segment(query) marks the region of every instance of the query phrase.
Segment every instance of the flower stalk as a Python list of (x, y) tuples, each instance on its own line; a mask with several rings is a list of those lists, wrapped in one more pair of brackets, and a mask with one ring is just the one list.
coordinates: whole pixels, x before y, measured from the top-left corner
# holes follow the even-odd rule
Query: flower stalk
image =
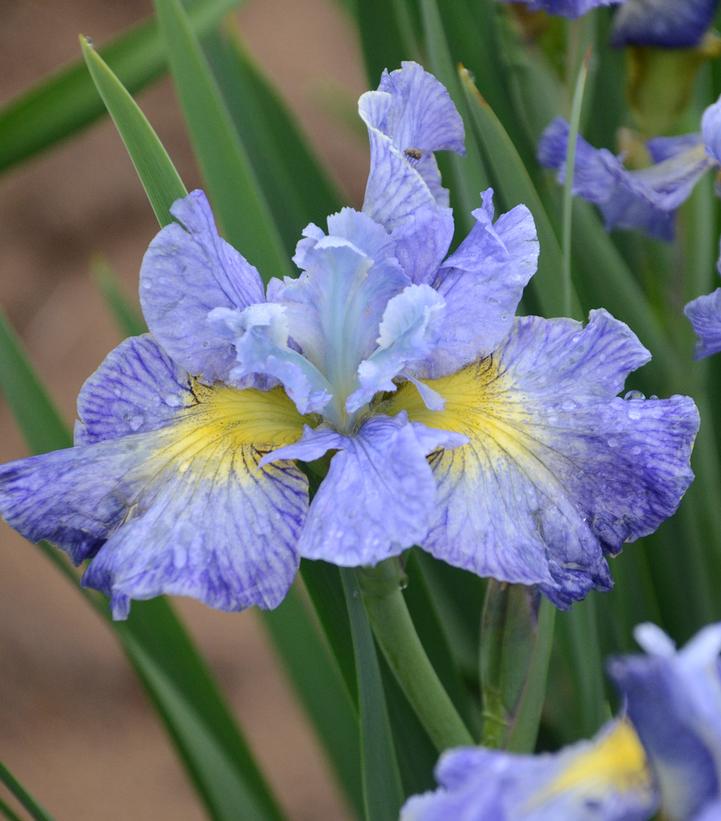
[(473, 739), (444, 688), (428, 658), (416, 631), (402, 593), (403, 575), (398, 558), (391, 558), (372, 567), (358, 569), (357, 573), (364, 604), (376, 639), (396, 679), (430, 738), (439, 751), (458, 746), (473, 745)]

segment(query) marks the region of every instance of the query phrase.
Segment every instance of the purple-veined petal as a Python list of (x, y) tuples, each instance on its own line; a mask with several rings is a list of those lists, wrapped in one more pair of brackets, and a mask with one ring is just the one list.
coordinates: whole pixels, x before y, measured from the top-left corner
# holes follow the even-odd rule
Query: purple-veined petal
[(202, 191), (197, 190), (173, 204), (171, 211), (177, 222), (164, 227), (152, 241), (144, 257), (140, 274), (140, 295), (143, 312), (149, 328), (157, 340), (176, 363), (209, 384), (223, 379), (234, 362), (235, 357), (231, 341), (207, 320), (210, 310), (220, 307), (241, 309), (251, 304), (264, 301), (263, 286), (257, 271), (235, 249), (219, 236), (208, 201)]
[[(31, 541), (47, 539), (66, 551), (77, 562), (93, 557), (83, 582), (110, 595), (115, 617), (126, 617), (131, 599), (145, 599), (164, 593), (193, 596), (216, 608), (238, 610), (252, 604), (270, 608), (280, 602), (293, 578), (298, 562), (297, 541), (308, 503), (307, 479), (293, 464), (283, 460), (266, 467), (258, 466), (263, 454), (298, 438), (303, 420), (282, 391), (237, 390), (223, 386), (207, 387), (185, 375), (191, 396), (181, 386), (178, 371), (170, 376), (182, 401), (171, 418), (161, 395), (150, 385), (146, 402), (141, 396), (148, 385), (148, 373), (159, 372), (167, 365), (147, 336), (122, 345), (85, 388), (80, 410), (86, 413), (81, 439), (89, 443), (0, 466), (0, 511), (10, 525)], [(131, 405), (110, 406), (104, 418), (96, 406), (103, 396), (113, 396), (118, 384), (124, 385)], [(142, 408), (146, 415), (140, 433), (128, 433), (127, 409)]]
[(177, 415), (179, 409), (195, 402), (187, 372), (174, 363), (160, 347), (149, 333), (138, 337), (128, 338), (110, 352), (98, 369), (87, 379), (80, 391), (77, 402), (78, 420), (75, 427), (75, 444), (88, 444), (163, 427)]
[(584, 596), (591, 587), (607, 589), (611, 583), (604, 554), (619, 552), (623, 543), (654, 531), (677, 507), (693, 476), (688, 463), (698, 424), (698, 414), (692, 400), (680, 396), (665, 400), (621, 399), (615, 396), (630, 373), (650, 357), (629, 329), (603, 311), (594, 311), (586, 328), (571, 320), (517, 319), (512, 334), (494, 354), (453, 375), (428, 382), (447, 402), (442, 412), (429, 412), (411, 387), (402, 388), (388, 401), (385, 412), (406, 411), (411, 419), (469, 436), (468, 445), (430, 457), (439, 488), (437, 517), (421, 546), (454, 565), (508, 582), (536, 584), (560, 607)]
[(393, 419), (383, 416), (370, 417), (354, 435), (343, 436), (324, 429), (314, 431), (307, 429), (301, 442), (282, 449), (270, 457), (316, 459), (329, 449), (338, 451), (332, 458), (331, 465), (312, 502), (299, 544), (300, 555), (312, 559), (322, 559), (341, 566), (355, 566), (375, 564), (415, 544), (425, 535), (434, 509), (435, 482), (425, 456), (437, 447), (452, 447), (464, 440), (440, 430), (428, 431), (400, 416)]
[(526, 207), (521, 205), (502, 215), (494, 224), (493, 193), (489, 188), (483, 195), (483, 206), (473, 212), (476, 223), (454, 254), (447, 259), (433, 284), (446, 303), (443, 326), (440, 335), (429, 357), (417, 371), (424, 376), (437, 377), (453, 372), (474, 359), (489, 354), (510, 331), (517, 306), (525, 286), (537, 269), (539, 246), (533, 217)]
[(365, 93), (359, 100), (359, 114), (368, 127), (371, 152), (371, 166), (362, 210), (391, 231), (421, 208), (436, 205), (448, 207), (448, 192), (441, 186), (440, 175), (433, 153), (439, 150), (464, 151), (463, 123), (447, 91), (439, 81), (416, 63), (404, 62), (401, 69), (383, 74), (378, 90)]
[(412, 214), (392, 232), (393, 253), (402, 268), (412, 282), (417, 284), (430, 283), (435, 276), (448, 251), (454, 232), (452, 211), (447, 208), (435, 208), (424, 207)]

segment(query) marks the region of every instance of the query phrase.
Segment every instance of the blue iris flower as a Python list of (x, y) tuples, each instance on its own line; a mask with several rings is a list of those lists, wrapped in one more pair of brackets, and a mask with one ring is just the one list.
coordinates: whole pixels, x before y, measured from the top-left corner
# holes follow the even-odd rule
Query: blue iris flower
[[(502, 0), (505, 2), (520, 2), (524, 3), (533, 11), (543, 11), (549, 14), (571, 18), (576, 18), (585, 14), (595, 8), (602, 6), (609, 6), (624, 2), (624, 0)], [(634, 0), (627, 0), (628, 3)]]
[(614, 17), (611, 42), (616, 46), (634, 45), (667, 48), (689, 48), (699, 45), (712, 23), (719, 4), (717, 0), (627, 0)]
[[(607, 230), (618, 228), (638, 230), (652, 237), (668, 241), (673, 238), (675, 215), (678, 208), (690, 195), (699, 179), (707, 172), (721, 164), (721, 99), (706, 109), (702, 118), (701, 133), (651, 139), (647, 145), (654, 164), (647, 168), (631, 171), (626, 169), (621, 158), (604, 149), (596, 149), (579, 136), (577, 140), (573, 187), (573, 193), (596, 205), (603, 215)], [(539, 142), (538, 155), (542, 166), (558, 171), (558, 180), (563, 184), (570, 125), (561, 118), (557, 118), (545, 130)]]
[[(197, 190), (173, 206), (174, 223), (160, 230), (142, 261), (140, 295), (150, 334), (125, 341), (88, 380), (79, 397), (75, 447), (0, 467), (0, 512), (30, 540), (49, 539), (79, 562), (90, 559), (83, 583), (109, 594), (116, 617), (127, 615), (130, 601), (167, 593), (192, 595), (217, 608), (273, 607), (284, 597), (302, 556), (346, 566), (373, 565), (416, 544), (453, 565), (487, 577), (538, 586), (560, 607), (611, 584), (606, 556), (653, 530), (676, 509), (693, 476), (688, 465), (699, 416), (691, 399), (619, 399), (627, 375), (650, 358), (630, 329), (602, 310), (592, 312), (588, 323), (514, 316), (524, 287), (535, 271), (539, 249), (533, 218), (523, 205), (495, 219), (491, 190), (484, 193), (471, 232), (449, 256), (454, 224), (434, 154), (437, 150), (463, 151), (463, 123), (443, 85), (414, 62), (384, 76), (377, 90), (363, 95), (358, 106), (370, 137), (371, 165), (362, 211), (346, 208), (304, 231), (294, 258), (301, 276), (271, 280), (265, 293), (256, 270), (219, 236), (206, 198)], [(331, 452), (330, 466), (310, 506), (306, 477), (297, 466)]]
[(625, 716), (610, 721), (592, 741), (579, 742), (554, 754), (524, 756), (483, 748), (460, 748), (444, 752), (435, 771), (439, 789), (410, 799), (402, 810), (401, 821), (441, 821), (447, 817), (467, 821), (553, 821), (560, 818), (594, 821), (645, 821), (661, 810), (661, 817), (676, 821), (711, 821), (721, 816), (721, 623), (704, 628), (678, 653), (670, 639), (657, 627), (647, 623), (636, 628), (635, 636), (647, 654), (618, 657), (609, 663), (609, 672), (625, 700)]
[(401, 821), (444, 821), (451, 818), (466, 821), (557, 821), (562, 818), (577, 821), (645, 821), (653, 816), (658, 804), (656, 789), (643, 748), (633, 728), (624, 720), (615, 720), (604, 727), (592, 741), (579, 742), (555, 754), (520, 755), (482, 748), (458, 748), (444, 753), (436, 768), (436, 778), (440, 786), (437, 791), (411, 797), (401, 811)]
[(655, 625), (647, 624), (637, 627), (635, 636), (647, 654), (614, 659), (609, 666), (609, 672), (626, 700), (628, 714), (645, 749), (661, 793), (663, 817), (676, 821), (692, 819), (715, 819), (721, 817), (721, 670), (719, 656), (721, 648), (721, 623), (703, 628), (682, 650), (677, 651), (670, 639)]

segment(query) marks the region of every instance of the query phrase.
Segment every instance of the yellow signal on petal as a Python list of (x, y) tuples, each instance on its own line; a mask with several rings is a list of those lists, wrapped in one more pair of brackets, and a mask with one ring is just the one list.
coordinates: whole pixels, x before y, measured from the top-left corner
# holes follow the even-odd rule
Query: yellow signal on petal
[(581, 790), (585, 787), (601, 787), (623, 791), (638, 789), (650, 785), (650, 775), (644, 750), (636, 733), (628, 721), (622, 720), (592, 748), (578, 755), (547, 789), (544, 797), (548, 797), (576, 789)]
[(169, 469), (184, 473), (192, 466), (194, 475), (227, 479), (232, 471), (240, 480), (255, 472), (259, 461), (265, 453), (294, 442), (301, 437), (304, 422), (309, 421), (299, 414), (295, 406), (280, 387), (266, 392), (254, 389), (241, 390), (222, 385), (206, 386), (194, 380), (191, 384), (194, 401), (181, 410), (173, 423), (157, 432), (157, 447), (146, 467), (157, 473)]

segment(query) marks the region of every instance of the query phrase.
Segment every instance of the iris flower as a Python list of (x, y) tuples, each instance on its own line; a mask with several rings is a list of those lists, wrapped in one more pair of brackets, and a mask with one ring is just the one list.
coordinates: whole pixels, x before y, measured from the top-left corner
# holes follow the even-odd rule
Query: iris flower
[(661, 793), (663, 817), (675, 821), (694, 819), (710, 821), (721, 817), (721, 670), (719, 656), (721, 649), (721, 623), (703, 628), (682, 650), (677, 651), (672, 641), (656, 625), (646, 624), (638, 627), (634, 635), (647, 655), (626, 656), (612, 661), (608, 671), (626, 700), (628, 714), (645, 749)]
[(642, 745), (630, 724), (623, 720), (616, 720), (605, 726), (592, 741), (579, 742), (555, 754), (520, 755), (482, 748), (459, 748), (444, 753), (436, 769), (436, 777), (441, 789), (408, 799), (401, 813), (401, 821), (444, 821), (451, 818), (457, 821), (556, 821), (561, 818), (576, 821), (643, 821), (652, 817), (658, 803), (655, 787)]
[(647, 655), (631, 655), (611, 660), (609, 672), (624, 699), (626, 716), (609, 722), (592, 741), (579, 742), (555, 754), (523, 756), (482, 748), (460, 748), (444, 752), (435, 771), (439, 790), (409, 799), (401, 814), (401, 821), (440, 821), (449, 817), (463, 821), (551, 821), (560, 818), (603, 821), (639, 821), (659, 815), (671, 821), (711, 821), (721, 816), (721, 623), (704, 628), (678, 653), (670, 639), (657, 627), (647, 623), (636, 628), (635, 635)]
[[(609, 6), (624, 2), (624, 0), (502, 0), (505, 2), (522, 2), (526, 4), (531, 11), (543, 11), (549, 14), (571, 18), (577, 18), (600, 6)], [(628, 0), (629, 3), (634, 0)]]
[[(721, 163), (721, 99), (706, 109), (701, 120), (701, 132), (675, 137), (661, 137), (647, 141), (647, 147), (654, 164), (647, 168), (631, 171), (625, 169), (622, 157), (616, 156), (606, 149), (596, 149), (579, 136), (577, 140), (573, 187), (573, 193), (596, 205), (603, 215), (607, 230), (618, 228), (638, 230), (652, 237), (668, 241), (673, 238), (675, 214), (680, 205), (690, 196), (698, 180), (711, 169), (717, 169)], [(559, 183), (564, 181), (569, 132), (569, 123), (558, 117), (547, 128), (540, 139), (538, 153), (541, 165), (557, 171)]]
[[(271, 280), (265, 294), (257, 271), (218, 235), (208, 203), (199, 190), (173, 205), (175, 223), (162, 229), (150, 245), (141, 267), (140, 302), (151, 334), (123, 342), (88, 381), (79, 396), (75, 447), (0, 467), (0, 512), (30, 540), (49, 539), (79, 561), (91, 559), (82, 581), (110, 595), (115, 617), (126, 616), (131, 601), (166, 593), (186, 594), (226, 610), (278, 605), (291, 583), (301, 556), (346, 566), (373, 565), (416, 544), (457, 567), (510, 582), (537, 585), (560, 607), (612, 583), (605, 556), (658, 527), (676, 508), (692, 477), (688, 462), (699, 419), (691, 399), (619, 399), (626, 376), (650, 358), (631, 330), (602, 310), (592, 312), (587, 326), (568, 319), (513, 318), (523, 289), (537, 268), (538, 244), (533, 218), (523, 205), (495, 219), (491, 191), (485, 191), (470, 234), (448, 255), (455, 226), (433, 152), (463, 149), (463, 123), (443, 85), (415, 63), (405, 63), (359, 100), (370, 138), (371, 166), (362, 211), (346, 208), (328, 218), (326, 229), (308, 225), (294, 257), (301, 276)], [(331, 452), (329, 468), (309, 506), (307, 481), (297, 462), (311, 462)]]
[(611, 42), (615, 46), (625, 46), (630, 45), (666, 48), (690, 48), (699, 45), (713, 21), (718, 5), (718, 0), (627, 0), (614, 16)]

